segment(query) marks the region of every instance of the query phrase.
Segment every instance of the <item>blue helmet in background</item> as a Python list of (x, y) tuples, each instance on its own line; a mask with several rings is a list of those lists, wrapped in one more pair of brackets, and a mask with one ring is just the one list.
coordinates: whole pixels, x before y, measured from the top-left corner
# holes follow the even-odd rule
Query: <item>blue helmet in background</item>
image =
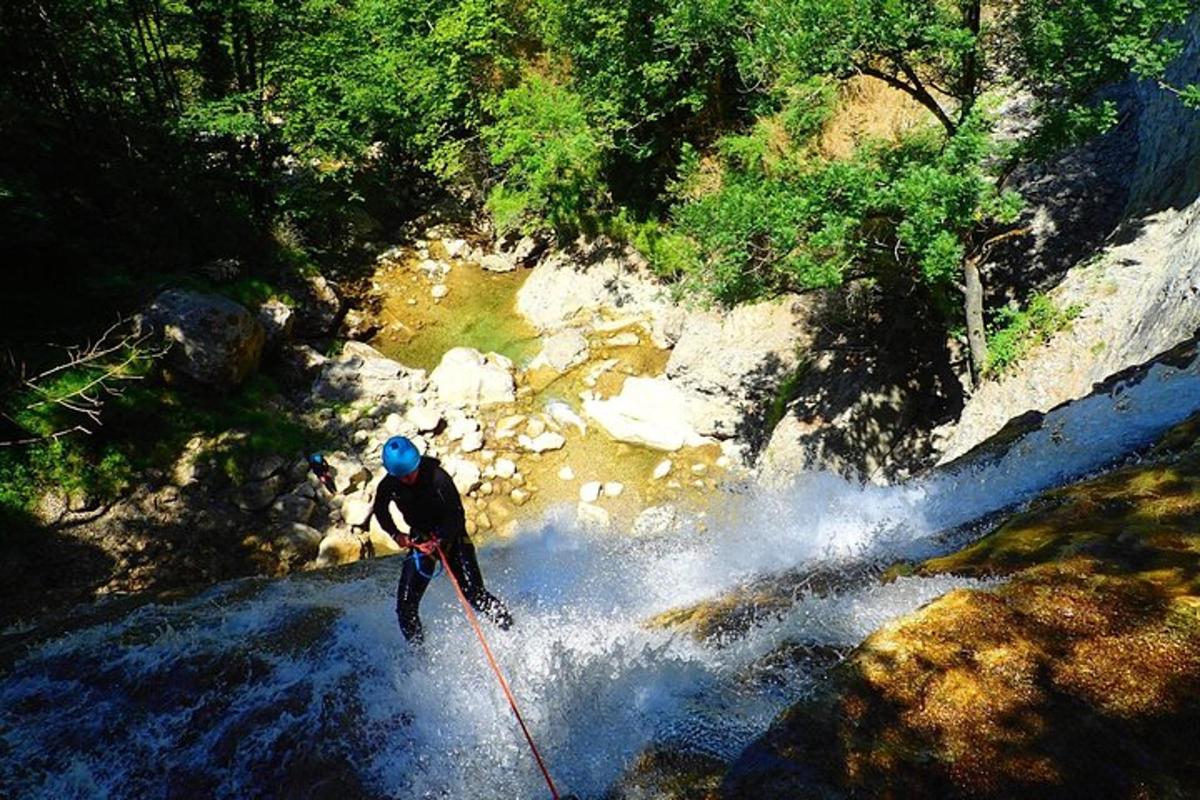
[(383, 464), (390, 475), (397, 477), (402, 477), (412, 472), (418, 468), (420, 461), (420, 454), (414, 445), (408, 438), (401, 436), (392, 436), (384, 445), (382, 453)]

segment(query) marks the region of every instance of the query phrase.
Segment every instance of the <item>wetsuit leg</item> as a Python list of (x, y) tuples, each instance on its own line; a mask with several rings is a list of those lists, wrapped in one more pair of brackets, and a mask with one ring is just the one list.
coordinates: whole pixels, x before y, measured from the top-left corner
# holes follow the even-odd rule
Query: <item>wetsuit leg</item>
[(472, 607), (489, 618), (503, 630), (507, 630), (512, 625), (512, 616), (503, 602), (486, 590), (478, 563), (474, 546), (468, 539), (458, 543), (448, 555), (448, 560), (455, 576)]
[[(405, 558), (397, 591), (396, 611), (400, 628), (407, 640), (418, 644), (423, 641), (423, 628), (418, 615), (419, 603), (430, 581), (425, 575), (432, 575), (435, 563), (431, 557), (422, 557), (415, 552)], [(417, 558), (421, 559), (420, 570), (417, 569)]]

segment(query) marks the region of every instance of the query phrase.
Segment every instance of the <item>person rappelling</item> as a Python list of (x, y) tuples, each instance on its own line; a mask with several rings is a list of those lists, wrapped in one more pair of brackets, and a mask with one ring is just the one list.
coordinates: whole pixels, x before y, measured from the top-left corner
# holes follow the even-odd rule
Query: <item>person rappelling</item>
[[(410, 440), (402, 436), (393, 436), (384, 445), (381, 458), (387, 473), (377, 488), (372, 513), (386, 532), (402, 547), (410, 550), (403, 566), (398, 586), (396, 611), (401, 631), (408, 641), (418, 644), (423, 641), (423, 629), (418, 612), (420, 601), (441, 560), (449, 569), (470, 605), (505, 631), (512, 625), (512, 616), (505, 604), (486, 590), (474, 548), (465, 527), (465, 515), (460, 495), (452, 479), (437, 459), (421, 455)], [(399, 509), (410, 529), (408, 537), (401, 533), (389, 511), (392, 502)]]

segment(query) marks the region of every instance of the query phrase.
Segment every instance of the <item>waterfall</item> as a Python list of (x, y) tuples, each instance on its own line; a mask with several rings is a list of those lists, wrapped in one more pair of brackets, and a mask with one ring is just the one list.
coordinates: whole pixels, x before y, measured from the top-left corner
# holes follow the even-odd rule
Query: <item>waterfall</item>
[[(940, 535), (1121, 458), (1200, 407), (1200, 365), (1155, 365), (1130, 381), (1056, 411), (1042, 425), (996, 459), (895, 487), (861, 486), (827, 474), (801, 475), (790, 489), (776, 493), (749, 489), (722, 497), (711, 514), (676, 531), (640, 538), (575, 530), (565, 516), (552, 515), (513, 541), (480, 548), (480, 561), (490, 589), (510, 603), (517, 621), (511, 632), (485, 629), (560, 789), (599, 798), (639, 752), (655, 743), (729, 759), (820, 678), (820, 658), (793, 657), (798, 653), (845, 652), (881, 624), (957, 587), (981, 584), (951, 577), (851, 581), (834, 592), (804, 594), (778, 616), (718, 645), (645, 623), (653, 615), (696, 601), (717, 598), (762, 576), (819, 567), (835, 571), (934, 554), (948, 546)], [(428, 642), (418, 651), (402, 641), (393, 612), (399, 559), (387, 559), (273, 581), (247, 580), (220, 585), (183, 602), (144, 606), (118, 620), (92, 625), (34, 647), (0, 681), (0, 796), (32, 798), (323, 797), (524, 798), (548, 794), (445, 577), (435, 580), (421, 606)]]

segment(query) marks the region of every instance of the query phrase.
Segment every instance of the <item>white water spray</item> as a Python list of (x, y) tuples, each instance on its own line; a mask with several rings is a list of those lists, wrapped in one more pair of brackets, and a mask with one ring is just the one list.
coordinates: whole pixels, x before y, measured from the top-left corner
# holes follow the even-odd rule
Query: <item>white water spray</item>
[[(221, 585), (183, 604), (143, 607), (120, 621), (88, 628), (38, 647), (8, 672), (0, 686), (0, 796), (39, 798), (306, 797), (338, 786), (343, 797), (528, 798), (547, 796), (544, 785), (445, 578), (434, 581), (421, 607), (428, 638), (424, 652), (413, 651), (398, 634), (393, 607), (400, 562), (394, 559), (271, 582), (251, 581)], [(935, 534), (1022, 501), (1036, 492), (1110, 463), (1200, 407), (1200, 370), (1195, 362), (1185, 370), (1157, 366), (1140, 382), (1065, 408), (993, 464), (895, 487), (861, 487), (828, 475), (804, 475), (785, 493), (731, 495), (705, 526), (645, 539), (583, 533), (553, 518), (508, 546), (482, 548), (479, 558), (490, 589), (508, 601), (518, 621), (512, 632), (486, 630), (559, 787), (598, 798), (646, 746), (661, 744), (731, 759), (817, 676), (796, 650), (852, 647), (878, 625), (968, 581), (908, 578), (885, 586), (863, 580), (822, 596), (805, 595), (785, 613), (718, 647), (644, 624), (653, 615), (745, 585), (759, 576), (819, 566), (835, 569), (932, 554), (941, 546)]]

